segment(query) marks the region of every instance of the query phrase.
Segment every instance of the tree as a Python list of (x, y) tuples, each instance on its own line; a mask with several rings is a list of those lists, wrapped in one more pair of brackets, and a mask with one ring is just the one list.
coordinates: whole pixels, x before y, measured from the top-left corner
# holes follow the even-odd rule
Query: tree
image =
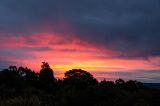
[(9, 66), (8, 70), (13, 71), (17, 71), (17, 67), (15, 66)]
[(43, 69), (47, 68), (50, 69), (50, 67), (48, 63), (46, 62), (42, 62), (41, 68)]
[(24, 80), (27, 85), (30, 85), (35, 86), (37, 84), (38, 80), (38, 73), (36, 73), (30, 69), (26, 67), (27, 68), (21, 67), (19, 67), (17, 73), (18, 71), (18, 73), (23, 80)]
[(130, 80), (126, 82), (125, 85), (125, 89), (129, 90), (130, 91), (137, 91), (138, 90), (137, 81)]
[(10, 67), (1, 71), (0, 72), (0, 84), (4, 84), (3, 83), (7, 86), (11, 86), (18, 87), (22, 82), (22, 78), (21, 80), (20, 76), (17, 71), (17, 67), (15, 66), (8, 66)]
[(99, 83), (99, 86), (104, 88), (107, 89), (112, 89), (116, 86), (115, 85), (113, 81), (106, 81), (105, 79), (103, 80)]
[(118, 88), (122, 88), (122, 90), (125, 86), (125, 81), (122, 79), (117, 79), (115, 82), (115, 83)]
[(41, 68), (42, 68), (40, 71), (39, 78), (42, 83), (46, 84), (53, 83), (55, 79), (54, 77), (53, 70), (52, 70), (47, 62), (42, 62)]
[(24, 88), (24, 83), (22, 78), (21, 80), (21, 78), (17, 72), (17, 68), (15, 65), (14, 67), (10, 66), (10, 67), (1, 71), (0, 72), (0, 98), (3, 94), (4, 97), (10, 97), (14, 96), (18, 94), (20, 90)]
[(83, 88), (86, 87), (90, 85), (94, 85), (98, 83), (98, 81), (93, 77), (94, 76), (89, 73), (89, 72), (79, 69), (73, 69), (68, 71), (65, 73), (64, 83), (65, 81), (65, 83), (79, 88)]

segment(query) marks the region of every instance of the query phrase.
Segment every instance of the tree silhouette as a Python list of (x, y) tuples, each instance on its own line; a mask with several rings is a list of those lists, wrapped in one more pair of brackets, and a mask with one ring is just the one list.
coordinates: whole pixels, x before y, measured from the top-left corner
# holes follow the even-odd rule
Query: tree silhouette
[(12, 71), (16, 71), (14, 72), (18, 71), (16, 66), (9, 66), (8, 70)]
[(17, 71), (17, 67), (15, 65), (14, 67), (10, 66), (10, 67), (1, 71), (0, 72), (0, 95), (3, 95), (5, 97), (10, 97), (14, 96), (18, 94), (20, 89), (22, 89), (24, 87), (24, 83)]
[(125, 87), (125, 81), (122, 79), (117, 79), (115, 82), (116, 86), (119, 88), (120, 88), (124, 89)]
[(48, 68), (46, 69), (50, 69), (50, 67), (48, 63), (46, 62), (42, 62), (41, 68), (43, 69)]
[(39, 75), (40, 74), (36, 73), (30, 69), (26, 67), (27, 68), (21, 67), (19, 67), (17, 73), (18, 71), (18, 73), (20, 76), (24, 81), (27, 85), (29, 85), (36, 86), (38, 81), (38, 77)]
[(89, 72), (79, 69), (73, 69), (68, 71), (65, 73), (65, 75), (64, 82), (70, 85), (75, 86), (79, 88), (84, 88), (90, 85), (94, 85), (98, 83), (97, 80), (93, 77), (94, 76), (89, 73)]
[(46, 84), (53, 83), (55, 79), (54, 76), (53, 70), (52, 70), (47, 62), (42, 62), (41, 68), (42, 68), (40, 71), (39, 78), (42, 83)]
[(113, 81), (106, 81), (105, 79), (103, 80), (99, 83), (99, 86), (104, 88), (107, 89), (111, 89), (115, 87), (115, 85)]

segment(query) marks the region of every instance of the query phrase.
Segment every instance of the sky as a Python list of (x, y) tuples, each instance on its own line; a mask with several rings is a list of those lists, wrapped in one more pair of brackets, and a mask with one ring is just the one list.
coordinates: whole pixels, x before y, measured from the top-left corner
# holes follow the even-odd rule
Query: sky
[(160, 13), (159, 15), (160, 7), (160, 0), (0, 0), (0, 70), (11, 65), (22, 66), (28, 67), (38, 72), (43, 61), (48, 62), (53, 70), (56, 77), (58, 78), (62, 78), (65, 71), (72, 69), (82, 69), (87, 71), (94, 75), (97, 79), (101, 80), (105, 78), (107, 80), (114, 80), (120, 78), (127, 80), (131, 79), (146, 82), (160, 82)]

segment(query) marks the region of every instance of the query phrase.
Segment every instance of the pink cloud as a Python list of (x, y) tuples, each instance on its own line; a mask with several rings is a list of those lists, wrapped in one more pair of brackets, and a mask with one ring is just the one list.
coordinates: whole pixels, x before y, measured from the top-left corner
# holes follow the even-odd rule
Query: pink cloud
[[(160, 68), (158, 64), (159, 64), (159, 57), (152, 58), (151, 57), (149, 61), (144, 59), (130, 59), (118, 58), (119, 55), (122, 55), (122, 52), (112, 50), (100, 47), (97, 45), (87, 43), (89, 42), (82, 41), (76, 37), (73, 33), (66, 34), (66, 35), (54, 33), (36, 33), (38, 34), (30, 35), (18, 36), (14, 35), (10, 36), (0, 36), (0, 44), (1, 52), (6, 50), (8, 53), (8, 51), (12, 52), (13, 51), (12, 55), (10, 55), (4, 54), (0, 56), (5, 60), (9, 60), (11, 59), (17, 63), (14, 64), (27, 66), (34, 69), (36, 71), (40, 69), (41, 62), (44, 61), (48, 61), (53, 69), (55, 70), (56, 75), (58, 78), (63, 77), (63, 73), (68, 70), (74, 68), (81, 68), (90, 72), (113, 72), (117, 71), (122, 72), (126, 71), (127, 72), (131, 72), (134, 70), (159, 70)], [(117, 76), (111, 75), (102, 75), (94, 73), (94, 76), (98, 78), (108, 78), (112, 79), (116, 77)], [(135, 55), (140, 52), (136, 51), (138, 52), (129, 53)], [(127, 76), (123, 77), (127, 79)], [(18, 57), (23, 57), (21, 58)]]

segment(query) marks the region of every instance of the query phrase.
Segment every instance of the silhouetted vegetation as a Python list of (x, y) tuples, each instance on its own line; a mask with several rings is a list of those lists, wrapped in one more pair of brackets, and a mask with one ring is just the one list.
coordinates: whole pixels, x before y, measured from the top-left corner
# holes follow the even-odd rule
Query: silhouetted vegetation
[(93, 76), (93, 75), (86, 71), (79, 69), (73, 69), (68, 71), (64, 73), (64, 79), (57, 79), (54, 77), (54, 73), (47, 62), (43, 62), (39, 73), (37, 73), (28, 68), (12, 66), (6, 69), (0, 71), (0, 106), (160, 106), (160, 89), (154, 89), (146, 87), (140, 82), (132, 80), (126, 81), (122, 79), (118, 79), (114, 82), (115, 81), (106, 81), (105, 79), (101, 81), (97, 81)]

